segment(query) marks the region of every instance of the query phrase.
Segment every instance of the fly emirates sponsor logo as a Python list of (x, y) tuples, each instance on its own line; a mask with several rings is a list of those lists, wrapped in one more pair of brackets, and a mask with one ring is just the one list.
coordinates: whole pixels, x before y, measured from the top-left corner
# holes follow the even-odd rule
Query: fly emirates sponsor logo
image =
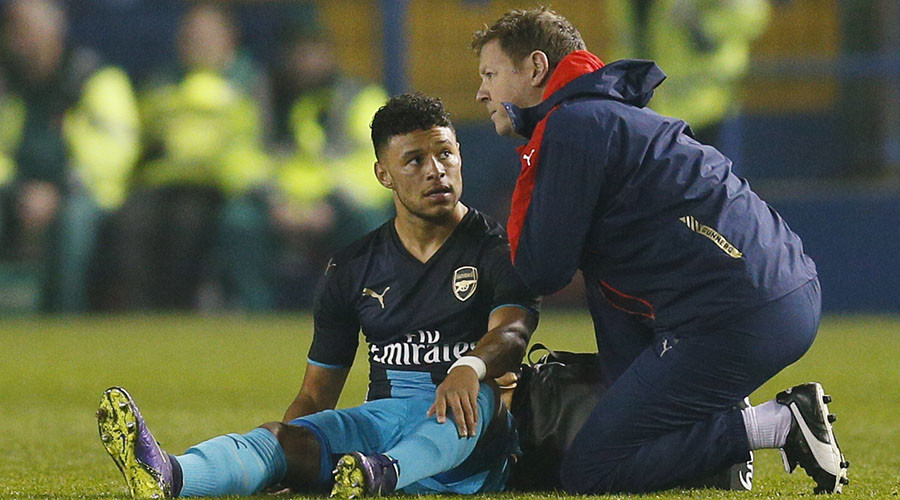
[(406, 366), (427, 365), (453, 362), (475, 347), (476, 342), (440, 343), (441, 335), (439, 331), (421, 330), (405, 334), (405, 341), (382, 345), (370, 344), (369, 350), (371, 361), (385, 365)]

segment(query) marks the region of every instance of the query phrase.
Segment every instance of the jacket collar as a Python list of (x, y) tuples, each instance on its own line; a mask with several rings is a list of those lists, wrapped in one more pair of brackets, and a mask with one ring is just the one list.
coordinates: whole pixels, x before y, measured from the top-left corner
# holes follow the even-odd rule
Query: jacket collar
[(588, 51), (576, 51), (563, 58), (551, 76), (540, 104), (527, 108), (520, 108), (510, 103), (503, 103), (512, 120), (515, 132), (529, 139), (537, 124), (554, 108), (564, 101), (575, 97), (590, 96), (597, 98), (615, 100), (638, 107), (646, 106), (653, 94), (653, 90), (667, 77), (654, 62), (642, 60), (620, 60), (604, 66), (601, 60)]
[(580, 50), (571, 53), (562, 59), (552, 74), (542, 97), (545, 100), (575, 79), (583, 75), (591, 73), (604, 67), (604, 63), (595, 55), (590, 52), (584, 50)]

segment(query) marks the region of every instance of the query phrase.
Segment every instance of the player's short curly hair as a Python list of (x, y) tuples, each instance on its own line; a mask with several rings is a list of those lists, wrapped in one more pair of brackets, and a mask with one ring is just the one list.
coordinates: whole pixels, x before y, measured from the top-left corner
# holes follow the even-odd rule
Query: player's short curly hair
[(512, 60), (516, 67), (536, 49), (546, 53), (551, 70), (567, 55), (577, 50), (585, 50), (586, 46), (579, 31), (564, 17), (545, 7), (524, 10), (512, 10), (505, 13), (491, 26), (486, 25), (475, 33), (471, 44), (472, 48), (478, 55), (486, 44), (494, 40), (498, 40), (502, 49)]
[(371, 123), (371, 135), (376, 157), (380, 158), (380, 153), (390, 140), (392, 136), (400, 135), (419, 130), (426, 130), (436, 127), (447, 127), (455, 131), (449, 117), (449, 113), (445, 109), (441, 100), (421, 93), (408, 93), (393, 97), (376, 112)]

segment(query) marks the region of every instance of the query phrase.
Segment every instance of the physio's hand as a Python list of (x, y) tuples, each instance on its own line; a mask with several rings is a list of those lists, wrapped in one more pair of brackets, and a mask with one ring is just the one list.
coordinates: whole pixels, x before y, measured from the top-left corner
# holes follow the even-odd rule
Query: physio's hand
[(438, 423), (446, 423), (448, 408), (452, 414), (460, 437), (474, 437), (478, 420), (478, 410), (477, 399), (479, 391), (479, 381), (474, 369), (467, 366), (458, 366), (452, 370), (437, 388), (435, 401), (428, 410), (427, 416), (436, 415)]

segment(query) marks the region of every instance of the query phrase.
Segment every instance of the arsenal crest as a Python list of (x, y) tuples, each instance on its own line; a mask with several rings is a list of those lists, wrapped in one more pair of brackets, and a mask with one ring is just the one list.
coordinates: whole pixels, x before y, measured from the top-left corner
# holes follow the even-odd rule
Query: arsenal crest
[(478, 277), (477, 267), (469, 266), (464, 266), (455, 270), (452, 283), (453, 292), (457, 299), (461, 301), (465, 301), (473, 295), (477, 287)]

